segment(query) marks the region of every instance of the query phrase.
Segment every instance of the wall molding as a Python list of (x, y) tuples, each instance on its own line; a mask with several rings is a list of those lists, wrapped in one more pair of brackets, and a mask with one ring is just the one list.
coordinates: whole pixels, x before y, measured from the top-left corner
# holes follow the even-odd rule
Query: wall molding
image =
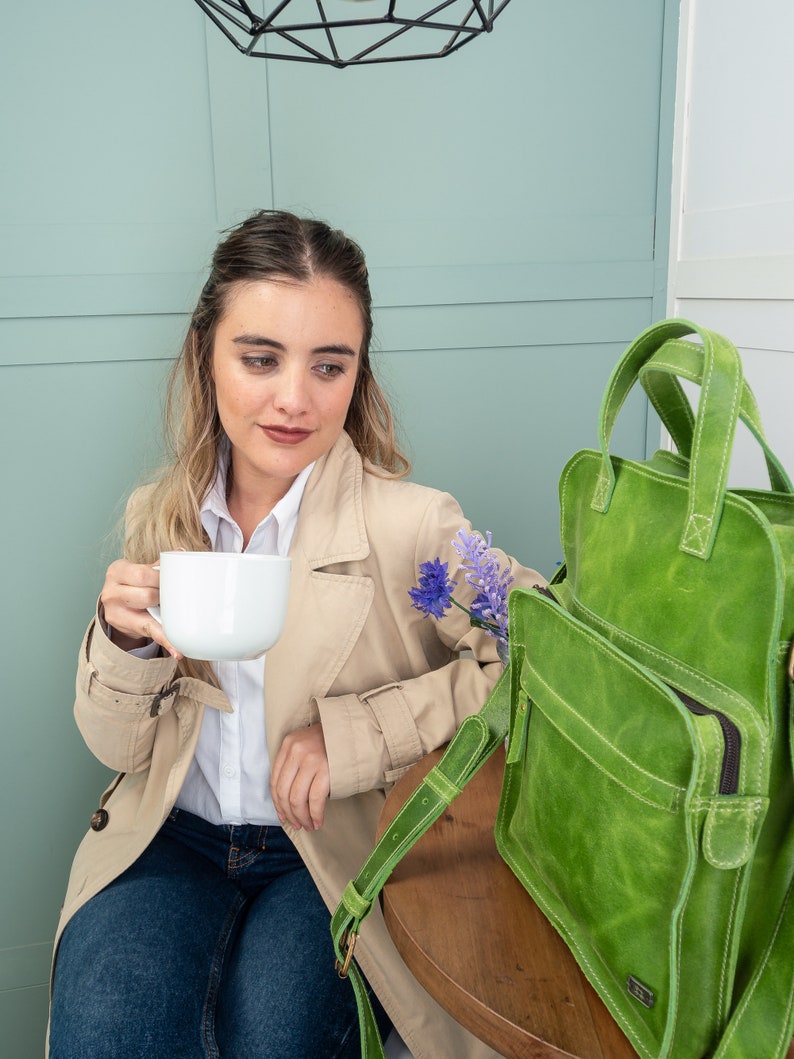
[[(548, 296), (534, 300), (434, 302), (407, 304), (399, 298), (395, 304), (375, 304), (374, 352), (393, 353), (415, 350), (526, 348), (583, 344), (626, 343), (650, 323), (653, 298), (651, 285), (636, 283), (628, 287), (616, 285), (611, 294), (590, 293), (583, 287), (578, 297), (570, 297), (570, 291), (548, 290)], [(142, 314), (96, 316), (46, 317), (0, 320), (0, 368), (87, 363), (110, 364), (125, 361), (168, 361), (178, 354), (189, 319), (188, 313)]]
[(53, 949), (52, 941), (0, 949), (0, 992), (48, 984)]
[(767, 256), (721, 257), (678, 260), (676, 268), (676, 297), (680, 300), (690, 299), (759, 300), (768, 301), (794, 299), (794, 253)]

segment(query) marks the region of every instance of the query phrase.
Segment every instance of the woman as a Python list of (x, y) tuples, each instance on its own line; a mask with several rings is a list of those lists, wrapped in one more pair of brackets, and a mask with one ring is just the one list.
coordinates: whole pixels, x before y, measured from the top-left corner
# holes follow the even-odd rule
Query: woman
[[(466, 521), (452, 497), (402, 480), (408, 465), (395, 446), (391, 415), (370, 369), (371, 301), (364, 258), (356, 244), (320, 222), (263, 210), (240, 225), (219, 245), (173, 375), (169, 401), (174, 461), (156, 483), (136, 491), (128, 505), (125, 556), (111, 565), (79, 658), (75, 712), (79, 728), (95, 756), (120, 774), (105, 792), (75, 859), (56, 941), (50, 1035), (51, 1059), (107, 1057), (354, 1057), (360, 1053), (352, 988), (335, 975), (328, 913), (370, 850), (385, 788), (425, 753), (449, 739), (464, 716), (480, 708), (500, 671), (495, 645), (455, 608), (439, 622), (426, 622), (407, 596), (421, 562), (436, 556), (457, 566), (451, 540)], [(293, 557), (290, 601), (284, 634), (263, 661), (208, 664), (180, 657), (146, 608), (159, 602), (157, 554), (175, 548), (279, 553)], [(491, 1055), (430, 1000), (403, 965), (377, 912), (372, 913), (355, 954), (371, 988), (382, 1029), (393, 1022), (417, 1059)], [(537, 584), (540, 575), (511, 563), (517, 583)]]

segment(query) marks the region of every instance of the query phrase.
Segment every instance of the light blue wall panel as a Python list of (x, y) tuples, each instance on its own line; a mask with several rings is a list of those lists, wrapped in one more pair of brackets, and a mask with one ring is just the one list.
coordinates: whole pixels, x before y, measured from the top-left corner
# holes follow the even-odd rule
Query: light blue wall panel
[[(597, 447), (596, 432), (601, 394), (597, 389), (574, 385), (583, 370), (593, 377), (607, 377), (622, 348), (609, 342), (599, 345), (536, 346), (531, 348), (486, 348), (436, 351), (414, 350), (382, 356), (383, 373), (389, 383), (407, 438), (433, 436), (433, 444), (411, 445), (415, 478), (455, 494), (472, 523), (483, 532), (491, 529), (495, 544), (550, 577), (561, 558), (558, 533), (557, 485), (562, 468), (573, 452), (583, 447)], [(635, 451), (645, 428), (646, 404), (637, 394), (628, 399), (612, 438), (615, 452)], [(466, 400), (458, 400), (460, 389), (468, 389)], [(457, 376), (460, 381), (452, 386), (449, 378)]]
[[(669, 133), (659, 119), (676, 31), (671, 4), (607, 0), (600, 4), (510, 4), (490, 36), (443, 62), (387, 66), (345, 72), (271, 62), (268, 75), (274, 201), (333, 218), (361, 240), (373, 268), (373, 288), (379, 308), (376, 335), (394, 385), (398, 414), (414, 456), (414, 477), (453, 490), (480, 527), (501, 528), (500, 540), (547, 572), (558, 556), (557, 478), (565, 459), (577, 444), (594, 444), (601, 393), (617, 353), (654, 317), (659, 150)], [(635, 399), (619, 439), (632, 456), (645, 451), (647, 423), (646, 402)], [(534, 496), (513, 498), (507, 464), (529, 467)], [(487, 434), (471, 426), (486, 420)]]
[(4, 691), (1, 707), (6, 736), (0, 747), (0, 794), (4, 808), (0, 821), (0, 841), (9, 853), (0, 860), (0, 1037), (7, 1056), (41, 1055), (46, 1012), (46, 990), (52, 938), (73, 854), (109, 775), (83, 745), (72, 717), (76, 652), (110, 560), (116, 553), (115, 524), (122, 511), (119, 498), (135, 484), (144, 469), (158, 463), (160, 402), (167, 362), (136, 361), (7, 367), (0, 370), (0, 417), (3, 457), (0, 479), (4, 516), (0, 530), (5, 566), (2, 644)]
[(273, 159), (273, 188), (276, 201), (328, 214), (359, 235), (374, 265), (427, 264), (485, 266), (507, 262), (652, 259), (653, 247), (663, 4), (605, 0), (601, 3), (511, 4), (501, 16), (493, 33), (446, 60), (345, 71), (272, 62), (269, 73)]
[[(218, 34), (205, 34), (204, 19), (196, 5), (143, 0), (111, 11), (101, 0), (86, 0), (66, 10), (57, 0), (42, 0), (34, 10), (18, 4), (3, 13), (0, 60), (4, 105), (0, 112), (0, 143), (4, 144), (0, 177), (0, 317), (186, 311), (195, 292), (197, 279), (217, 240), (217, 230), (271, 199), (265, 68), (260, 64), (243, 64)], [(250, 100), (251, 115), (240, 110), (240, 98)]]
[[(601, 391), (619, 351), (663, 306), (664, 261), (654, 231), (666, 231), (667, 163), (676, 21), (674, 0), (573, 0), (553, 5), (514, 0), (489, 36), (445, 60), (345, 71), (243, 58), (188, 0), (141, 0), (123, 9), (92, 0), (69, 7), (45, 0), (4, 11), (0, 67), (0, 429), (2, 449), (0, 547), (7, 558), (0, 648), (7, 690), (0, 707), (7, 736), (0, 751), (3, 849), (16, 851), (0, 864), (0, 1036), (5, 1052), (21, 1059), (42, 1054), (50, 944), (72, 854), (107, 775), (84, 748), (71, 718), (75, 653), (115, 547), (112, 532), (123, 498), (160, 453), (160, 412), (165, 380), (219, 231), (257, 206), (282, 205), (327, 218), (355, 234), (368, 253), (376, 306), (377, 357), (415, 463), (415, 478), (455, 492), (472, 520), (504, 547), (549, 573), (559, 557), (556, 487), (562, 464), (577, 447), (593, 444)], [(635, 398), (622, 415), (615, 443), (623, 453), (641, 453), (645, 445), (646, 403)]]
[(42, 1059), (47, 1011), (47, 987), (43, 985), (29, 988), (20, 988), (0, 994), (0, 1030), (3, 1034), (4, 1044), (12, 1049), (10, 1053), (14, 1059)]

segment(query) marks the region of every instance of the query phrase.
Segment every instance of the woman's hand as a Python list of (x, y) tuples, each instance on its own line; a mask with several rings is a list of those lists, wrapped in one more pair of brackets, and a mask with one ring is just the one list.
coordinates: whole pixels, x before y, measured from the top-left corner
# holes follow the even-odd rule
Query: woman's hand
[(159, 605), (159, 570), (152, 565), (132, 563), (122, 559), (112, 563), (107, 571), (105, 581), (100, 597), (104, 610), (105, 620), (110, 628), (112, 641), (123, 650), (127, 651), (143, 646), (150, 640), (157, 642), (173, 657), (178, 659), (182, 657), (166, 638), (161, 624), (148, 612), (147, 607)]
[(323, 732), (321, 723), (317, 723), (309, 727), (292, 732), (286, 736), (275, 759), (270, 782), (271, 794), (279, 819), (297, 829), (315, 830), (323, 826), (325, 807), (330, 791), (330, 773)]

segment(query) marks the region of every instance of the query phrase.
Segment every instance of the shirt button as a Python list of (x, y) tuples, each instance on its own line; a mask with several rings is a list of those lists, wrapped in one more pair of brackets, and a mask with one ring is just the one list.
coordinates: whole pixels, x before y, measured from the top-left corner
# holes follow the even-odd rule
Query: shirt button
[(104, 809), (99, 809), (94, 812), (91, 818), (90, 825), (91, 829), (98, 832), (104, 829), (107, 825), (109, 821), (109, 813)]
[(236, 774), (236, 770), (233, 766), (229, 764), (225, 764), (222, 769), (223, 775), (228, 778), (233, 778)]

